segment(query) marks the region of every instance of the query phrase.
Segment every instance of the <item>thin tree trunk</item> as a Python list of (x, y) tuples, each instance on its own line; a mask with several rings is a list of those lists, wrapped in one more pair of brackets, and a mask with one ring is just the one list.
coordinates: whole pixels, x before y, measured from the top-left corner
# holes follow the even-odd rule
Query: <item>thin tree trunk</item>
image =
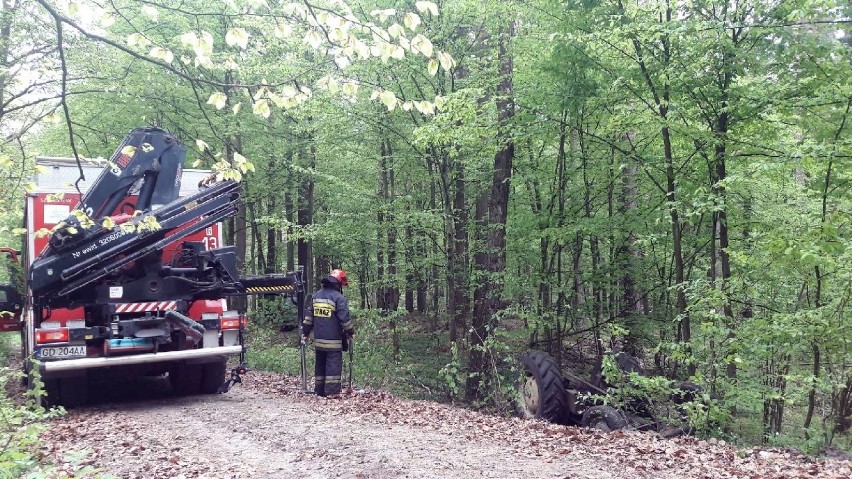
[[(314, 202), (314, 182), (313, 177), (309, 174), (305, 174), (300, 182), (299, 203), (297, 217), (297, 225), (303, 228), (310, 226), (313, 222)], [(300, 237), (297, 246), (297, 254), (298, 264), (305, 268), (304, 276), (309, 282), (313, 277), (313, 272), (311, 267), (312, 261), (312, 243), (304, 237)], [(299, 150), (300, 163), (312, 171), (316, 166), (315, 148), (311, 142), (311, 146), (305, 151), (304, 147)], [(314, 284), (308, 284), (308, 289), (317, 286)], [(306, 142), (311, 138), (305, 138)]]

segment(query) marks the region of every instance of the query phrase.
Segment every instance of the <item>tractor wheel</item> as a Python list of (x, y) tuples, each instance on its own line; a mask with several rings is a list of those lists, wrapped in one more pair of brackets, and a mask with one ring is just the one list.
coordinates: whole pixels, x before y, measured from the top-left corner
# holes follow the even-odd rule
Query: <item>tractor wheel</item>
[(610, 432), (626, 428), (628, 424), (624, 416), (617, 410), (610, 406), (602, 405), (604, 406), (594, 406), (590, 407), (584, 411), (581, 424), (585, 427), (596, 429), (606, 432)]
[(202, 365), (196, 364), (176, 363), (170, 368), (168, 376), (173, 390), (176, 394), (181, 396), (198, 394), (201, 388), (202, 380)]
[(201, 394), (212, 394), (217, 393), (222, 385), (225, 381), (226, 365), (227, 367), (226, 360), (222, 360), (204, 364), (203, 369), (201, 387)]
[(568, 412), (567, 397), (564, 387), (562, 376), (556, 363), (552, 357), (542, 351), (529, 351), (520, 358), (522, 369), (520, 380), (518, 386), (518, 408), (522, 417), (542, 419), (552, 422), (562, 424), (566, 424)]

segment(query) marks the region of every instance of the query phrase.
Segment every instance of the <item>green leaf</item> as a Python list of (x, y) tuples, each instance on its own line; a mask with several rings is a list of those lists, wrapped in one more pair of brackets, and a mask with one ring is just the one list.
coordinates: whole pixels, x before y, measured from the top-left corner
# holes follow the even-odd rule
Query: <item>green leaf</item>
[(209, 145), (204, 141), (200, 139), (195, 140), (197, 148), (202, 152), (206, 151), (210, 149)]

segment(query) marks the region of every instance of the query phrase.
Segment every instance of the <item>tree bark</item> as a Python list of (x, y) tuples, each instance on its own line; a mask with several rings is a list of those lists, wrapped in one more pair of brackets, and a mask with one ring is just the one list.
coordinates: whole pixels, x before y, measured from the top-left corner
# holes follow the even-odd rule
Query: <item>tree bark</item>
[(496, 103), (498, 115), (498, 138), (500, 148), (495, 156), (491, 188), (488, 198), (487, 275), (482, 282), (482, 293), (486, 306), (481, 317), (474, 315), (474, 320), (479, 323), (472, 327), (469, 373), (466, 390), (466, 396), (470, 401), (479, 397), (490, 376), (490, 371), (485, 367), (488, 353), (485, 349), (488, 338), (497, 326), (496, 314), (502, 308), (501, 299), (504, 272), (506, 263), (505, 233), (510, 195), (512, 169), (515, 145), (510, 132), (509, 124), (514, 116), (515, 105), (513, 95), (513, 59), (510, 49), (511, 39), (514, 34), (514, 21), (511, 21), (506, 29), (500, 29), (498, 40), (498, 58), (500, 81), (497, 88)]

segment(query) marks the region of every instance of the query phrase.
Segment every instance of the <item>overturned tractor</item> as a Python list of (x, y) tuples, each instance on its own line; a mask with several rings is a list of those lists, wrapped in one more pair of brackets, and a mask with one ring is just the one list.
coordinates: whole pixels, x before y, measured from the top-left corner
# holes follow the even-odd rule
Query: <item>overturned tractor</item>
[(702, 388), (691, 382), (676, 383), (665, 380), (657, 382), (667, 385), (670, 392), (663, 402), (659, 397), (653, 398), (640, 387), (631, 387), (630, 380), (634, 373), (641, 377), (649, 378), (636, 358), (623, 353), (616, 354), (612, 358), (621, 376), (619, 386), (609, 383), (600, 364), (595, 369), (590, 378), (586, 379), (572, 372), (561, 371), (555, 360), (548, 353), (532, 350), (520, 357), (521, 375), (518, 387), (518, 410), (523, 417), (542, 419), (555, 423), (593, 428), (607, 432), (624, 429), (647, 430), (656, 431), (667, 438), (691, 432), (686, 413), (686, 404), (696, 400)]

